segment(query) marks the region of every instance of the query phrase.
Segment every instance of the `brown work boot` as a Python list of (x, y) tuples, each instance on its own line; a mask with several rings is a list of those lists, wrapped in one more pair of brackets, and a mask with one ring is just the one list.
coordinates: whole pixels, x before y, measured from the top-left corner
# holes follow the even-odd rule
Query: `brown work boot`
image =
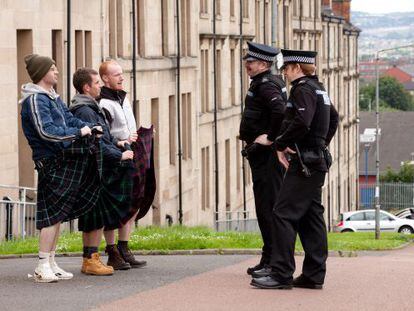
[(127, 263), (129, 263), (132, 268), (141, 268), (145, 266), (146, 266), (147, 262), (146, 261), (142, 261), (136, 260), (130, 249), (127, 246), (125, 247), (119, 245), (117, 246), (120, 254)]
[(105, 265), (100, 259), (100, 257), (99, 253), (93, 253), (90, 258), (83, 258), (83, 262), (81, 272), (85, 274), (90, 275), (104, 276), (113, 275), (114, 271), (113, 267)]
[(112, 266), (114, 270), (129, 270), (131, 267), (131, 265), (123, 259), (119, 252), (117, 247), (114, 245), (107, 245), (105, 251), (108, 255), (108, 260), (107, 264), (108, 266)]

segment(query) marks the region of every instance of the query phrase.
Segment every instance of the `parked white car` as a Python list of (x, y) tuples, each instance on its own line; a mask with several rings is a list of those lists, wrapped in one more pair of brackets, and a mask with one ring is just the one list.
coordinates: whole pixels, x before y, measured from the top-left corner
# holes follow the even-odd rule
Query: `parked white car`
[(408, 208), (401, 210), (396, 213), (395, 214), (396, 217), (410, 219), (414, 219), (414, 208)]
[[(364, 210), (350, 212), (346, 212), (341, 214), (339, 223), (334, 226), (334, 232), (345, 232), (368, 231), (375, 231), (375, 209), (368, 209)], [(406, 234), (414, 234), (414, 220), (410, 219), (405, 219), (397, 217), (385, 211), (380, 211), (380, 228), (382, 232), (398, 232)]]

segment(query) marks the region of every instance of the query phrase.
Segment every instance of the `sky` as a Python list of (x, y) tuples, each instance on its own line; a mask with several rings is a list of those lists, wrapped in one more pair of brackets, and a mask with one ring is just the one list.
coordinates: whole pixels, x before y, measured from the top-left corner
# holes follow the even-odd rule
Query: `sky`
[(400, 12), (414, 12), (414, 0), (391, 0), (393, 1), (387, 0), (351, 0), (351, 11), (361, 11), (369, 13), (379, 14), (383, 13)]

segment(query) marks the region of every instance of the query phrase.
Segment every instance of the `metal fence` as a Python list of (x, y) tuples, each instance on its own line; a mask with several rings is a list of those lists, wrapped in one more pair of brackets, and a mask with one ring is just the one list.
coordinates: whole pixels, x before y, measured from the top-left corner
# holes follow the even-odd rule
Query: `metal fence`
[(36, 215), (36, 203), (37, 189), (35, 188), (14, 186), (4, 185), (0, 185), (0, 193), (2, 194), (0, 202), (0, 240), (4, 239), (8, 240), (19, 237), (24, 238), (27, 236), (32, 236), (36, 235), (35, 219)]
[[(380, 205), (381, 209), (386, 210), (400, 210), (406, 208), (414, 207), (414, 183), (385, 183), (381, 182), (380, 185)], [(363, 184), (361, 183), (359, 187), (360, 189), (360, 208), (375, 208), (375, 184)]]
[(247, 231), (252, 232), (258, 232), (259, 229), (256, 217), (254, 213), (249, 211), (243, 212), (245, 211), (228, 211), (222, 212), (215, 213), (215, 227), (216, 231), (222, 232), (227, 231), (239, 231), (243, 232)]

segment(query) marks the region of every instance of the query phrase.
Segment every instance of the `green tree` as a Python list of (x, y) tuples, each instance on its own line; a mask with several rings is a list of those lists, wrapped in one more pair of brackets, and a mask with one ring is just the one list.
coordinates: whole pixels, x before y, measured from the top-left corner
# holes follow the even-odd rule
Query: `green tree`
[[(385, 110), (389, 110), (386, 108), (392, 108), (398, 110), (409, 111), (414, 110), (414, 101), (412, 96), (408, 92), (404, 90), (404, 86), (400, 83), (394, 78), (385, 76), (380, 78), (379, 83), (379, 92), (380, 106)], [(371, 102), (371, 109), (374, 109), (375, 101), (375, 92), (376, 90), (375, 81), (367, 85), (361, 87), (360, 92), (360, 110), (368, 110), (370, 104)]]
[(401, 169), (397, 172), (393, 171), (390, 167), (388, 167), (386, 173), (380, 176), (380, 181), (387, 182), (397, 182), (408, 183), (412, 183), (414, 179), (414, 165), (410, 164), (409, 162), (405, 162), (400, 168)]

